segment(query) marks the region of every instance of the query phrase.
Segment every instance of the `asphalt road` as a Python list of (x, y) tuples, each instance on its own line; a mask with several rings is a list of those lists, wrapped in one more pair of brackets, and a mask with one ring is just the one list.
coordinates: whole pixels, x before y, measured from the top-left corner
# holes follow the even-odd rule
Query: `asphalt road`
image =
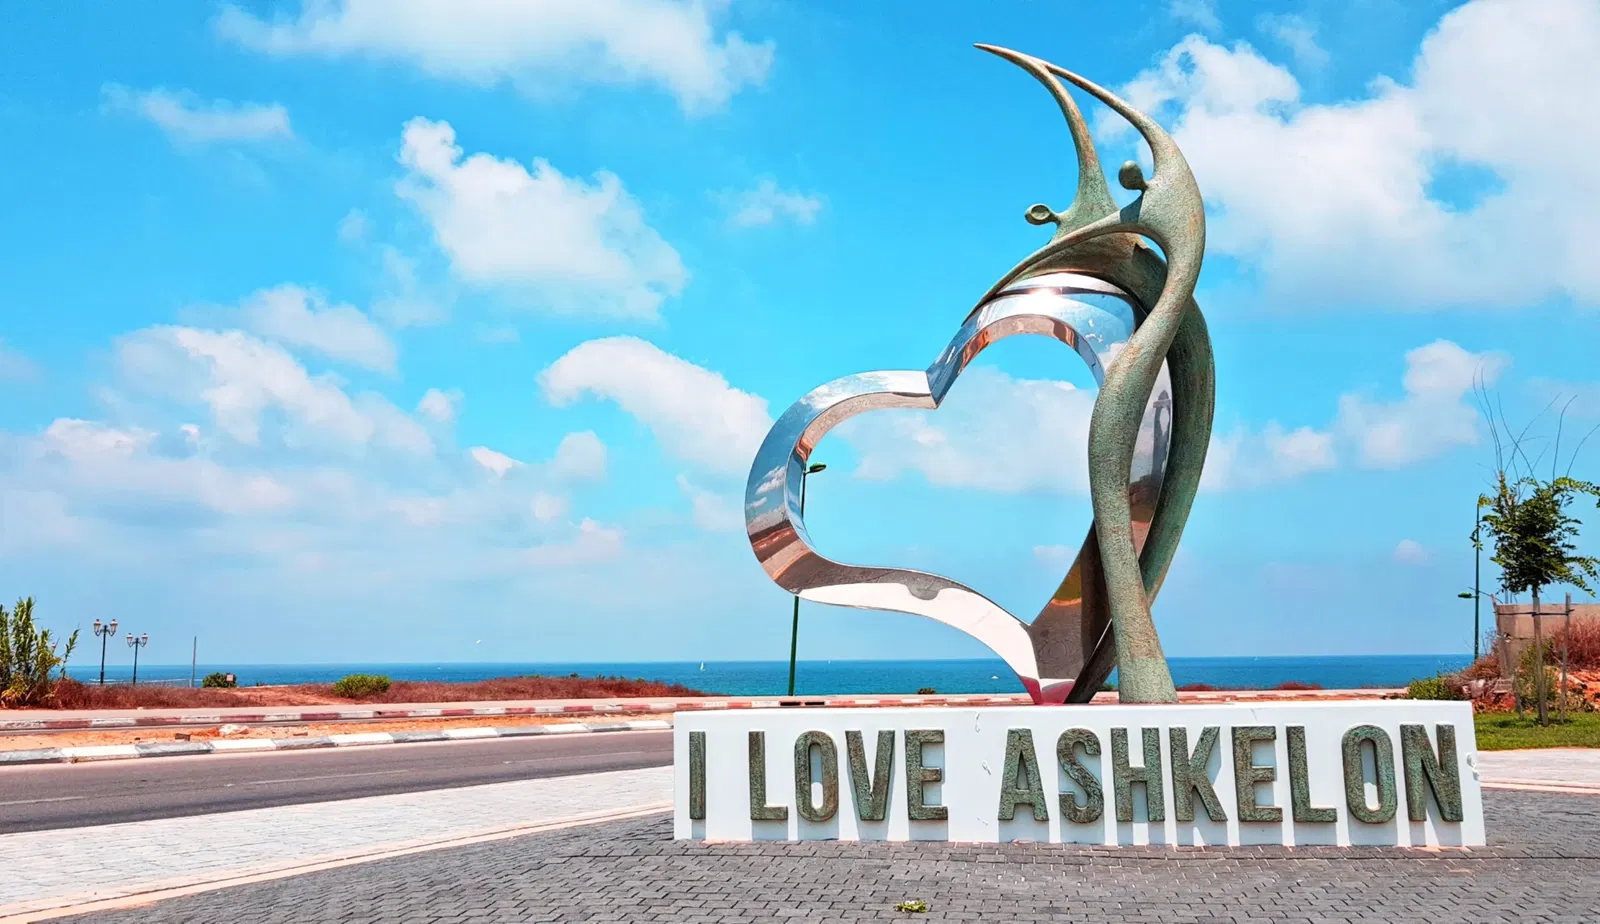
[(373, 746), (339, 749), (140, 759), (89, 763), (0, 768), (0, 833), (86, 826), (325, 801), (545, 777), (670, 765), (673, 756), (671, 731), (632, 731), (564, 736)]

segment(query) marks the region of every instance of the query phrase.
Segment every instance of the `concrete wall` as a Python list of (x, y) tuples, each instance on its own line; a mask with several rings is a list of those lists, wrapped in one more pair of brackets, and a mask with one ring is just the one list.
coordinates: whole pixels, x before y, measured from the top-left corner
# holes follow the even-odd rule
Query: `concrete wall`
[[(1495, 652), (1500, 662), (1502, 675), (1509, 677), (1513, 667), (1532, 643), (1534, 632), (1533, 608), (1531, 604), (1498, 604), (1494, 606), (1497, 634)], [(1562, 599), (1551, 602), (1541, 601), (1539, 614), (1547, 641), (1564, 630), (1566, 608)], [(1574, 626), (1584, 622), (1600, 624), (1600, 604), (1572, 604), (1571, 619)]]

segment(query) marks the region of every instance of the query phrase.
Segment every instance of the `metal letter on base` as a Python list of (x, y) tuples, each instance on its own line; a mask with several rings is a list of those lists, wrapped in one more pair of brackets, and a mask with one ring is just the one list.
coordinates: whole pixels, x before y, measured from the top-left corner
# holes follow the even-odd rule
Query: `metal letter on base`
[[(1033, 224), (1056, 226), (1051, 240), (1001, 277), (973, 308), (946, 349), (926, 370), (868, 372), (841, 378), (810, 392), (781, 415), (757, 453), (746, 492), (747, 528), (752, 547), (769, 576), (786, 590), (810, 601), (926, 616), (969, 633), (1005, 659), (1037, 703), (1086, 702), (1116, 668), (1122, 703), (1173, 702), (1177, 697), (1149, 609), (1174, 555), (1198, 485), (1211, 430), (1214, 392), (1212, 354), (1206, 326), (1193, 297), (1206, 239), (1202, 201), (1189, 167), (1167, 132), (1110, 92), (1056, 65), (1003, 48), (979, 46), (1026, 69), (1051, 92), (1066, 119), (1078, 158), (1076, 198), (1063, 213), (1035, 204), (1025, 214)], [(988, 345), (1014, 334), (1047, 335), (1073, 348), (1100, 384), (1089, 431), (1088, 458), (1094, 524), (1058, 589), (1032, 622), (1024, 622), (978, 592), (940, 576), (906, 569), (856, 566), (824, 558), (809, 542), (800, 510), (799, 488), (811, 451), (824, 434), (849, 416), (881, 408), (937, 408), (964, 368)], [(1076, 85), (1132, 123), (1150, 146), (1154, 170), (1149, 178), (1131, 160), (1118, 171), (1121, 185), (1140, 194), (1120, 209), (1110, 196), (1085, 119), (1060, 79)]]

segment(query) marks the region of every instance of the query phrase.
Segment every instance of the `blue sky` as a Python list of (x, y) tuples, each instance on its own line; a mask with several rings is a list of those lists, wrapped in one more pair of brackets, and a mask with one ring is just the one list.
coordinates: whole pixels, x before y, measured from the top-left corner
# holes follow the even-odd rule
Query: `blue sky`
[[(1070, 141), (1047, 95), (1019, 70), (971, 48), (973, 41), (1015, 46), (1118, 89), (1173, 130), (1207, 199), (1210, 244), (1198, 295), (1217, 342), (1218, 416), (1206, 483), (1155, 615), (1169, 655), (1431, 653), (1471, 647), (1469, 509), (1494, 460), (1470, 388), (1483, 380), (1519, 424), (1569, 396), (1568, 435), (1600, 424), (1600, 250), (1597, 104), (1600, 3), (1533, 0), (911, 4), (627, 1), (290, 3), (22, 5), (0, 40), (0, 359), (0, 594), (36, 596), (45, 622), (65, 630), (111, 616), (151, 637), (150, 662), (183, 662), (195, 634), (205, 661), (781, 659), (787, 652), (788, 598), (761, 573), (740, 530), (739, 499), (751, 457), (772, 418), (812, 387), (849, 372), (927, 366), (989, 284), (1043, 239), (1021, 216), (1036, 201), (1064, 208), (1075, 185)], [(845, 560), (926, 568), (968, 583), (1019, 614), (1036, 613), (1089, 524), (1082, 455), (1093, 380), (1058, 344), (1008, 341), (987, 352), (937, 413), (887, 412), (840, 429), (819, 446), (807, 522), (821, 549)], [(802, 658), (982, 656), (964, 635), (912, 616), (806, 607)], [(1105, 163), (1142, 155), (1127, 129), (1101, 111), (1092, 116)], [(1600, 478), (1600, 438), (1581, 454), (1573, 474)]]

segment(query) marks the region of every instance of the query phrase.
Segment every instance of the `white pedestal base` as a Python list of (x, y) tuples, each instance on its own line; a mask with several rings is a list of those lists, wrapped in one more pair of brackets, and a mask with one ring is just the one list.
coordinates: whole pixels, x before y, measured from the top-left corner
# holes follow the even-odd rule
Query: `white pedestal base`
[[(973, 842), (1030, 841), (1090, 844), (1475, 846), (1486, 843), (1472, 712), (1466, 702), (1352, 701), (1251, 704), (800, 709), (679, 713), (675, 725), (675, 837), (713, 840), (940, 840)], [(1146, 762), (1145, 729), (1154, 729), (1159, 743), (1159, 783), (1132, 782), (1120, 807), (1116, 780), (1136, 777)], [(810, 731), (803, 748), (809, 785), (796, 789), (797, 740)], [(894, 733), (890, 766), (878, 764), (880, 732)], [(1174, 729), (1179, 742), (1193, 759), (1175, 770)], [(874, 783), (884, 804), (883, 819), (873, 819)], [(761, 752), (764, 780), (750, 776), (756, 750)], [(1180, 800), (1190, 802), (1195, 820), (1180, 820)], [(836, 788), (822, 765), (832, 751)], [(1354, 765), (1346, 760), (1347, 738), (1356, 740)], [(1009, 750), (1016, 776), (1003, 786)], [(1346, 789), (1359, 788), (1364, 804), (1356, 806)], [(891, 773), (884, 801), (880, 774)], [(1393, 778), (1387, 801), (1379, 782)], [(1303, 742), (1305, 761), (1290, 759)], [(691, 760), (691, 749), (703, 749), (703, 760)]]

